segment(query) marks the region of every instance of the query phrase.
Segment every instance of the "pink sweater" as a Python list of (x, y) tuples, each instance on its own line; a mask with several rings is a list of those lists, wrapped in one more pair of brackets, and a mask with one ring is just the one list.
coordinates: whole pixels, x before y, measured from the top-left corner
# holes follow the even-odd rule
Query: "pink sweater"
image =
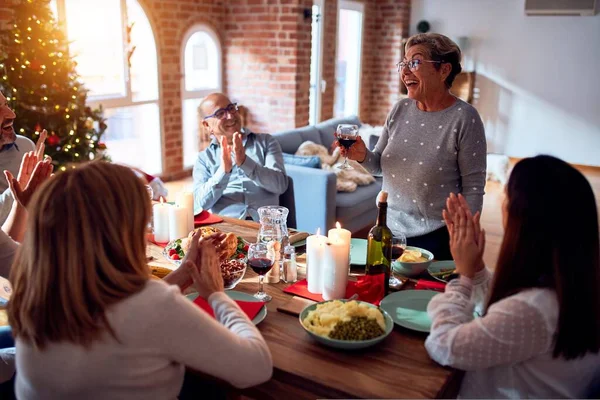
[(215, 311), (216, 321), (181, 294), (178, 287), (159, 281), (150, 280), (142, 291), (117, 304), (106, 314), (119, 339), (120, 344), (107, 334), (102, 340), (94, 343), (90, 349), (70, 343), (53, 343), (43, 351), (39, 351), (17, 339), (17, 372), (16, 391), (19, 399), (175, 399), (181, 389), (185, 366), (222, 379), (240, 388), (256, 385), (270, 379), (272, 372), (271, 354), (259, 331), (233, 301), (224, 293), (215, 293), (207, 300)]

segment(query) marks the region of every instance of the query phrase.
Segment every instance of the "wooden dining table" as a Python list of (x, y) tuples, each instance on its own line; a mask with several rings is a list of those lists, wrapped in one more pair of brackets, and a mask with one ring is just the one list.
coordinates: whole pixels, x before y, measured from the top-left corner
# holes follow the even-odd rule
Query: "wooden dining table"
[[(428, 356), (424, 343), (427, 334), (413, 331), (397, 326), (384, 341), (373, 347), (357, 351), (339, 350), (327, 347), (316, 342), (305, 332), (297, 317), (277, 310), (291, 300), (293, 296), (282, 292), (289, 284), (282, 282), (263, 285), (266, 291), (274, 299), (266, 304), (268, 316), (257, 326), (271, 350), (274, 366), (273, 377), (266, 383), (237, 392), (244, 397), (282, 399), (351, 398), (456, 398), (462, 377), (460, 371), (440, 366)], [(232, 232), (250, 242), (256, 242), (259, 224), (251, 221), (244, 221), (223, 217), (223, 222), (211, 225), (224, 232)], [(150, 242), (147, 254), (153, 258), (148, 264), (173, 269), (177, 267), (162, 255), (163, 248)], [(256, 274), (248, 268), (243, 279), (234, 290), (254, 295), (258, 288), (258, 279)], [(302, 275), (303, 268), (298, 273)]]

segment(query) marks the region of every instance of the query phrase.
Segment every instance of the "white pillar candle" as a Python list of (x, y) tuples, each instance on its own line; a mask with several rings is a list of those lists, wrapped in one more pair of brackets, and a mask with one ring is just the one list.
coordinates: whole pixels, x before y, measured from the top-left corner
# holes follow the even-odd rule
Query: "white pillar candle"
[(190, 192), (178, 192), (176, 198), (176, 205), (187, 210), (187, 214), (188, 228), (188, 232), (194, 230), (194, 219), (193, 194)]
[(345, 247), (345, 251), (348, 255), (348, 259), (349, 259), (351, 240), (351, 233), (349, 230), (341, 228), (340, 223), (336, 221), (336, 228), (328, 230), (328, 238), (330, 242), (337, 241), (341, 241)]
[(164, 204), (162, 196), (160, 199), (160, 203), (153, 205), (153, 220), (154, 238), (155, 242), (160, 243), (165, 243), (169, 241), (169, 209), (172, 207), (168, 204)]
[(323, 287), (322, 296), (324, 300), (342, 299), (345, 298), (348, 275), (349, 255), (344, 242), (338, 239), (327, 242), (324, 248), (323, 257)]
[(189, 232), (188, 228), (187, 209), (176, 206), (172, 206), (169, 210), (169, 240), (173, 240), (185, 237), (187, 236)]
[(307, 287), (308, 291), (315, 294), (322, 294), (322, 271), (323, 253), (327, 237), (320, 235), (320, 230), (318, 230), (316, 235), (308, 236), (306, 240), (306, 255), (307, 259), (306, 263)]

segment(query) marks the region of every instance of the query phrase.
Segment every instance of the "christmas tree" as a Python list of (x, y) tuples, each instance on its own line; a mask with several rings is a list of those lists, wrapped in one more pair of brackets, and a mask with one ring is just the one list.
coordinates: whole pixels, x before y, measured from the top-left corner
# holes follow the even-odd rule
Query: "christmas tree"
[(0, 89), (6, 97), (17, 116), (14, 126), (17, 133), (30, 138), (35, 142), (42, 129), (47, 129), (46, 154), (52, 157), (54, 165), (62, 170), (70, 167), (74, 167), (76, 163), (102, 157), (106, 147), (100, 140), (106, 128), (101, 110), (94, 110), (86, 106), (87, 91), (82, 84), (76, 71), (76, 62), (69, 56), (68, 41), (54, 18), (47, 0), (20, 0), (15, 3), (13, 20), (8, 24), (7, 29), (0, 30)]

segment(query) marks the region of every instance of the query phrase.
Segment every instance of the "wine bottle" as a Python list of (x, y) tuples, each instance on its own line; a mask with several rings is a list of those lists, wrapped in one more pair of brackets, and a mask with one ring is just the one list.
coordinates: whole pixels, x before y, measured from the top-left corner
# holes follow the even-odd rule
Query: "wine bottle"
[(368, 235), (367, 260), (365, 274), (369, 276), (379, 276), (383, 279), (377, 279), (373, 280), (374, 284), (383, 285), (382, 290), (384, 296), (388, 294), (389, 290), (389, 280), (391, 268), (392, 252), (392, 232), (387, 226), (386, 222), (387, 214), (387, 201), (388, 193), (385, 191), (381, 191), (378, 196), (378, 213), (376, 225), (371, 228)]

